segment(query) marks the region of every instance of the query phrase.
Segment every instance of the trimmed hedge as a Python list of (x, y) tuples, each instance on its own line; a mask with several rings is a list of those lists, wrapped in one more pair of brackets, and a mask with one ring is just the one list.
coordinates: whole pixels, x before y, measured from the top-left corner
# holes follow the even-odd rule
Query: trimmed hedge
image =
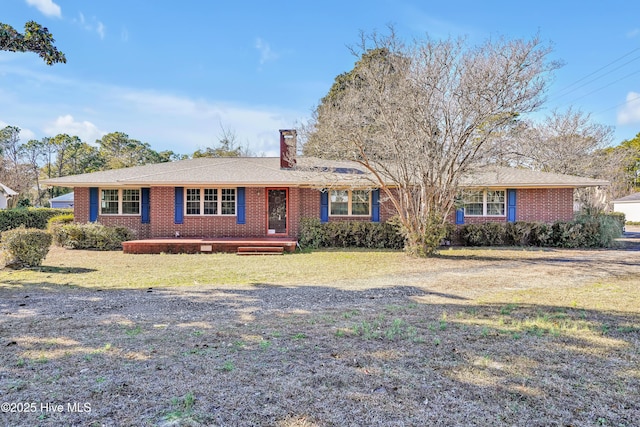
[(531, 246), (576, 248), (581, 247), (592, 248), (613, 246), (614, 240), (622, 235), (622, 227), (619, 216), (613, 215), (601, 215), (597, 216), (581, 215), (573, 221), (559, 221), (552, 224), (529, 222), (469, 224), (463, 225), (456, 229), (450, 229), (448, 239), (463, 246)]
[(19, 209), (0, 210), (0, 232), (21, 227), (39, 229), (43, 230), (47, 229), (49, 219), (55, 216), (73, 213), (71, 209), (34, 208), (17, 208)]
[(127, 227), (119, 226), (107, 226), (97, 223), (87, 223), (85, 224), (69, 224), (53, 227), (52, 231), (54, 242), (58, 245), (70, 249), (76, 249), (117, 250), (122, 248), (122, 242), (135, 239), (135, 232)]
[(299, 244), (304, 248), (339, 247), (346, 248), (346, 247), (378, 249), (400, 249), (404, 247), (405, 239), (401, 233), (399, 225), (392, 221), (388, 221), (384, 223), (376, 223), (360, 221), (346, 221), (322, 223), (318, 218), (302, 218), (300, 225)]
[(1, 248), (9, 254), (8, 265), (19, 267), (36, 267), (41, 265), (49, 250), (52, 240), (52, 236), (48, 232), (38, 229), (29, 229), (22, 227), (2, 232), (1, 243)]
[[(622, 234), (623, 229), (619, 215), (602, 215), (596, 216), (582, 215), (571, 221), (559, 221), (553, 224), (534, 222), (519, 222), (507, 223), (491, 222), (480, 224), (467, 224), (458, 227), (450, 224), (447, 227), (447, 235), (444, 240), (448, 243), (465, 246), (533, 246), (544, 247), (587, 248), (610, 247)], [(337, 247), (377, 248), (400, 249), (404, 248), (405, 240), (398, 222), (375, 223), (352, 221), (322, 223), (316, 218), (304, 218), (301, 222), (299, 244), (306, 248)]]

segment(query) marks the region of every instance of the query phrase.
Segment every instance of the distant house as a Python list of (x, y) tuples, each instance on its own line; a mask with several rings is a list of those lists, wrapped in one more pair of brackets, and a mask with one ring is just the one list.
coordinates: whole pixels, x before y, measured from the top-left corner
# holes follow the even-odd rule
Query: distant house
[(627, 221), (640, 222), (640, 192), (638, 192), (628, 196), (618, 199), (612, 201), (614, 211), (624, 213)]
[(7, 209), (9, 200), (14, 197), (18, 195), (18, 193), (1, 183), (0, 184), (0, 209)]
[(74, 194), (75, 193), (71, 192), (66, 194), (50, 199), (50, 208), (74, 208)]
[[(393, 207), (375, 185), (370, 173), (359, 164), (346, 161), (329, 161), (310, 157), (290, 158), (288, 142), (293, 131), (281, 131), (281, 156), (273, 158), (200, 158), (49, 179), (45, 184), (74, 188), (75, 221), (127, 226), (137, 231), (139, 238), (184, 237), (298, 237), (301, 218), (314, 217), (323, 222), (350, 220), (384, 222), (395, 214)], [(467, 177), (464, 183), (467, 203), (462, 210), (452, 214), (451, 221), (457, 224), (491, 222), (536, 221), (549, 222), (573, 219), (573, 196), (575, 188), (608, 185), (605, 181), (519, 169), (492, 167)]]

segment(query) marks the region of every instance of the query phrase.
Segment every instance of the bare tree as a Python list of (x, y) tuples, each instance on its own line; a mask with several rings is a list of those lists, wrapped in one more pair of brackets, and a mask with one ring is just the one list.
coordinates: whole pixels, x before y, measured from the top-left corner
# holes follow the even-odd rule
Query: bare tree
[(315, 119), (307, 130), (305, 154), (328, 158), (356, 161), (370, 171), (374, 177), (372, 185), (380, 187), (387, 199), (397, 210), (407, 238), (407, 251), (418, 256), (434, 254), (444, 233), (446, 221), (454, 206), (460, 180), (485, 154), (485, 145), (514, 126), (516, 117), (540, 108), (548, 82), (548, 74), (559, 65), (546, 59), (551, 50), (536, 37), (529, 40), (489, 40), (478, 46), (469, 46), (464, 39), (433, 40), (429, 37), (406, 44), (397, 38), (392, 29), (389, 35), (363, 35), (360, 45), (353, 51), (360, 59), (350, 76), (341, 75), (339, 94), (324, 99), (316, 110)]
[(208, 157), (254, 157), (255, 155), (249, 148), (247, 145), (238, 144), (236, 132), (234, 130), (226, 128), (220, 122), (221, 133), (218, 138), (219, 145), (215, 147), (207, 147), (203, 150), (199, 149), (193, 153), (193, 158)]
[(29, 140), (28, 142), (20, 147), (20, 155), (31, 172), (31, 181), (35, 182), (36, 196), (36, 206), (42, 206), (42, 198), (45, 192), (41, 189), (40, 182), (41, 164), (46, 158), (46, 153), (45, 142), (36, 140)]
[(607, 199), (614, 198), (625, 192), (628, 187), (623, 164), (629, 153), (623, 149), (613, 150), (609, 147), (613, 138), (613, 128), (594, 122), (590, 114), (570, 108), (565, 111), (554, 110), (541, 121), (523, 120), (516, 129), (494, 146), (494, 161), (512, 166), (521, 166), (542, 171), (609, 180), (612, 184), (606, 189), (584, 189), (576, 192), (576, 201), (592, 208), (604, 207)]
[(514, 163), (527, 166), (536, 170), (580, 176), (598, 176), (599, 165), (594, 165), (594, 154), (605, 148), (611, 143), (613, 135), (613, 128), (593, 122), (590, 115), (581, 111), (570, 109), (563, 112), (555, 110), (541, 121), (536, 122), (529, 120), (521, 123), (519, 130), (509, 145), (510, 152), (505, 154)]

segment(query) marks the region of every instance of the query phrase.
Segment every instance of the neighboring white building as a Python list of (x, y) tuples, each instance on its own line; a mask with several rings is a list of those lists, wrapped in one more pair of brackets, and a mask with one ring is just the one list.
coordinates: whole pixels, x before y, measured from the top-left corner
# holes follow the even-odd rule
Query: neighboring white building
[(66, 194), (50, 199), (50, 208), (74, 208), (74, 194), (75, 193), (71, 192)]
[(8, 205), (8, 201), (13, 197), (18, 195), (18, 193), (1, 183), (0, 184), (0, 209), (6, 209)]
[(624, 213), (626, 217), (626, 221), (640, 222), (640, 192), (638, 192), (628, 196), (612, 201), (614, 211)]

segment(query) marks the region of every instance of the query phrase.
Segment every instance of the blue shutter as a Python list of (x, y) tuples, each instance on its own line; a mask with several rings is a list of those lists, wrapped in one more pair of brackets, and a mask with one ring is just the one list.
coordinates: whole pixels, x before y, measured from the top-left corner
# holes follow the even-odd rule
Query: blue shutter
[(237, 224), (246, 224), (246, 218), (245, 195), (245, 187), (239, 187), (236, 189), (237, 201)]
[(327, 190), (320, 192), (320, 218), (322, 223), (327, 223), (329, 218), (328, 211), (328, 190)]
[(507, 222), (516, 222), (516, 189), (507, 189)]
[(89, 222), (96, 222), (98, 218), (99, 206), (99, 191), (97, 187), (90, 187), (89, 190)]
[(372, 222), (380, 222), (380, 202), (379, 204), (380, 190), (378, 189), (374, 189), (371, 194), (372, 204)]
[(175, 205), (174, 224), (183, 224), (184, 214), (184, 187), (175, 187)]
[(141, 222), (144, 224), (150, 224), (150, 188), (141, 188)]
[(464, 224), (464, 208), (460, 208), (456, 210), (456, 216), (455, 223), (456, 225), (460, 225)]

